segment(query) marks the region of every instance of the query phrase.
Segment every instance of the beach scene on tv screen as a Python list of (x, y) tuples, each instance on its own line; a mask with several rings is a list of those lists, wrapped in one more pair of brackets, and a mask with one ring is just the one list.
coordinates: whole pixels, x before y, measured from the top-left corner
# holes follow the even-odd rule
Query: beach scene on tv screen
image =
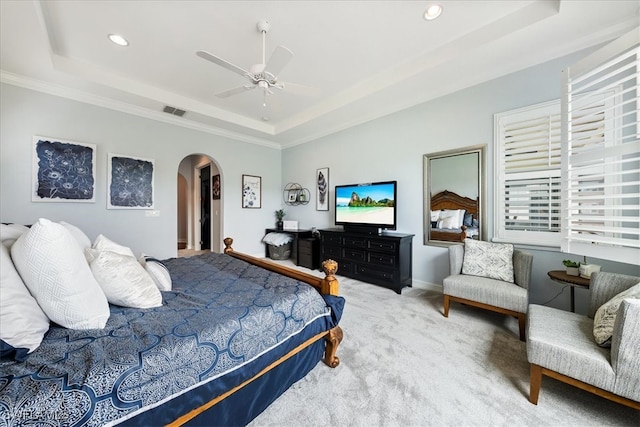
[(394, 208), (395, 204), (394, 195), (394, 183), (369, 186), (355, 186), (336, 187), (336, 222), (388, 225), (394, 225)]

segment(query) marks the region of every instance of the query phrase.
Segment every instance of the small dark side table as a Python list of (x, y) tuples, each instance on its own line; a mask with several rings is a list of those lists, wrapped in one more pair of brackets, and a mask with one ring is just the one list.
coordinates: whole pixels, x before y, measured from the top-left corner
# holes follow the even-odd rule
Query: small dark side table
[(575, 312), (575, 288), (577, 287), (585, 289), (589, 289), (590, 283), (590, 279), (578, 276), (568, 275), (566, 271), (560, 270), (555, 270), (550, 272), (549, 270), (548, 275), (553, 281), (564, 284), (568, 284), (570, 286), (571, 296), (571, 312)]

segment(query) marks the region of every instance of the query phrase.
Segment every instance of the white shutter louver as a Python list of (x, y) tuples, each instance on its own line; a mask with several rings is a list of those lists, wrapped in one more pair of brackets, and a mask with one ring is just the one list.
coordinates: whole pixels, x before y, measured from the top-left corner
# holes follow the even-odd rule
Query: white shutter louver
[(640, 161), (638, 71), (640, 49), (637, 30), (624, 36), (564, 71), (565, 91), (562, 101), (563, 131), (563, 173), (565, 177), (563, 191), (563, 230), (562, 251), (635, 264), (640, 263)]

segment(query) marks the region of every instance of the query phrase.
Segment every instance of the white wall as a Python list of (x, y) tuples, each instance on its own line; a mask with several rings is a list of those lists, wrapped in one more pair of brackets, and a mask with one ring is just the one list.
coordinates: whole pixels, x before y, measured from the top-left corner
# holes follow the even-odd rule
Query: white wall
[[(82, 103), (10, 85), (2, 84), (1, 89), (0, 109), (2, 125), (0, 130), (0, 218), (2, 222), (32, 223), (40, 217), (67, 221), (80, 227), (93, 239), (100, 233), (120, 243), (131, 247), (135, 253), (143, 252), (162, 258), (175, 256), (177, 252), (177, 176), (179, 163), (185, 157), (195, 153), (210, 156), (219, 166), (223, 188), (220, 206), (224, 220), (221, 235), (234, 237), (236, 249), (253, 254), (265, 254), (261, 241), (265, 228), (273, 225), (273, 211), (280, 206), (281, 192), (281, 151), (255, 145)], [(45, 203), (31, 202), (31, 190), (32, 138), (33, 134), (97, 145), (96, 203)], [(161, 211), (158, 218), (146, 218), (143, 210), (106, 210), (107, 156), (109, 152), (155, 159), (155, 210)], [(263, 209), (241, 209), (241, 179), (242, 173), (261, 176), (263, 187)]]
[[(314, 190), (315, 169), (328, 166), (330, 170), (330, 212), (316, 211), (313, 202), (305, 206), (287, 207), (288, 213), (287, 219), (298, 220), (301, 227), (334, 227), (334, 186), (340, 184), (387, 180), (398, 180), (398, 232), (415, 234), (413, 242), (413, 284), (440, 284), (448, 274), (448, 253), (446, 248), (423, 245), (422, 233), (423, 221), (423, 154), (436, 152), (482, 144), (486, 144), (487, 213), (488, 236), (493, 236), (494, 169), (493, 114), (504, 111), (559, 98), (561, 85), (561, 69), (584, 55), (580, 53), (487, 82), (406, 110), (305, 144), (286, 149), (283, 154), (283, 182), (293, 181)], [(569, 288), (565, 288), (561, 295), (562, 286), (550, 281), (546, 273), (550, 270), (563, 269), (561, 260), (572, 256), (553, 251), (530, 250), (534, 255), (531, 301), (569, 309)], [(640, 275), (639, 266), (589, 259), (591, 263), (601, 264), (604, 270)], [(576, 290), (577, 310), (586, 310), (587, 292)]]

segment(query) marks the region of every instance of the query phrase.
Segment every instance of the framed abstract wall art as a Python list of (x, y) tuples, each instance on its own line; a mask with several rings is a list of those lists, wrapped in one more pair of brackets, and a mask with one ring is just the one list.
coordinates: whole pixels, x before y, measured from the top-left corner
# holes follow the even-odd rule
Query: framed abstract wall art
[(329, 168), (321, 168), (317, 169), (316, 176), (316, 184), (317, 188), (316, 195), (316, 210), (323, 211), (329, 211)]
[(220, 176), (221, 175), (217, 174), (212, 177), (212, 199), (215, 200), (219, 200), (221, 195), (221, 187)]
[(242, 208), (261, 208), (261, 177), (257, 176), (247, 175), (242, 174)]
[(95, 202), (96, 145), (63, 140), (40, 136), (33, 136), (32, 201), (39, 202)]
[(132, 157), (109, 153), (108, 156), (108, 176), (107, 209), (154, 209), (154, 160), (136, 157)]

